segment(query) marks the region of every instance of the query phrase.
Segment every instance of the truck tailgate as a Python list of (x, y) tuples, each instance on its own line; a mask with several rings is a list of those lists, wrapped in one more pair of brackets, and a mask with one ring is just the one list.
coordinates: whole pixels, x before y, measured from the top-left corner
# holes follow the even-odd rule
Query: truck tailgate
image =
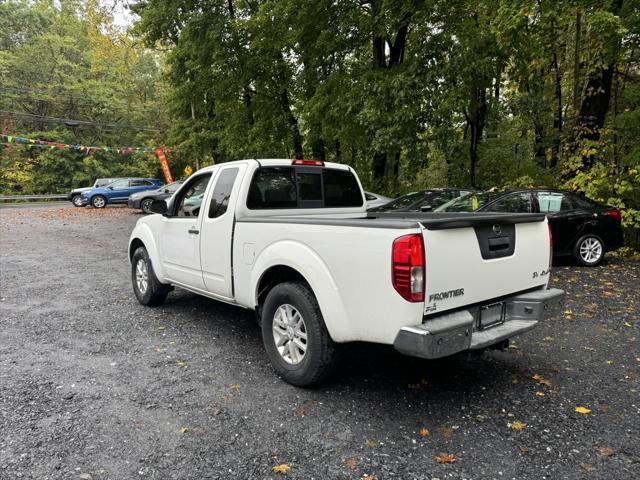
[(497, 298), (547, 285), (549, 276), (550, 244), (548, 227), (545, 215), (527, 214), (469, 214), (446, 216), (441, 215), (422, 219), (426, 271), (425, 302), (424, 311), (425, 315), (437, 314), (445, 311), (480, 303), (486, 304)]

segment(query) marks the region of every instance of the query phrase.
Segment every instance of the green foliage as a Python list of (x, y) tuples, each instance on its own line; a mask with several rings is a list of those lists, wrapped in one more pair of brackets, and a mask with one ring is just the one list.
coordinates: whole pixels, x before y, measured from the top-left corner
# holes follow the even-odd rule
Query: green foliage
[[(126, 128), (109, 128), (98, 125), (76, 125), (38, 119), (5, 112), (16, 112), (48, 117), (86, 120), (99, 124), (143, 125), (163, 128), (167, 123), (162, 104), (158, 54), (135, 46), (133, 39), (113, 27), (110, 17), (97, 1), (64, 1), (58, 7), (51, 1), (11, 0), (0, 5), (0, 111), (0, 133), (69, 144), (100, 146), (152, 146), (162, 142), (159, 132)], [(132, 154), (124, 155), (108, 152), (82, 153), (55, 149), (27, 148), (21, 144), (0, 147), (0, 193), (55, 193), (90, 184), (96, 177), (122, 175), (161, 175), (155, 155)]]

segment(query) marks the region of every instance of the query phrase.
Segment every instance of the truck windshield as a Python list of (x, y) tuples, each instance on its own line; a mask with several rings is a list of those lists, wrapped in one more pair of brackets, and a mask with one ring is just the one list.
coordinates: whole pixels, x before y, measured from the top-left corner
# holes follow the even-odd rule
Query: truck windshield
[(494, 192), (483, 192), (481, 193), (473, 192), (464, 196), (458, 197), (442, 205), (434, 210), (434, 212), (473, 212), (478, 210), (498, 197), (504, 195), (504, 193)]

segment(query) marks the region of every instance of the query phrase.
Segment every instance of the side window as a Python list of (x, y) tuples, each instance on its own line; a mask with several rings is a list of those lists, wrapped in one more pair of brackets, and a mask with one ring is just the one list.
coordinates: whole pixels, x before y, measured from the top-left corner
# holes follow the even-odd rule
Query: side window
[(130, 185), (132, 187), (147, 186), (151, 185), (151, 182), (145, 180), (139, 179), (132, 179)]
[(563, 211), (572, 210), (572, 205), (566, 195), (556, 192), (538, 192), (537, 195), (538, 206), (541, 213), (553, 213)]
[(176, 200), (174, 205), (174, 216), (181, 217), (196, 217), (198, 216), (203, 199), (205, 191), (212, 174), (210, 173), (206, 173), (192, 179)]
[(231, 194), (239, 169), (237, 168), (229, 168), (222, 170), (216, 181), (216, 182), (213, 192), (208, 214), (209, 218), (216, 218), (222, 216), (227, 211), (228, 203)]
[(499, 212), (526, 213), (530, 213), (530, 196), (528, 192), (524, 192), (520, 193), (512, 194), (503, 198), (488, 206), (484, 211)]
[(175, 193), (181, 185), (181, 183), (176, 183), (173, 183), (167, 186), (166, 189), (168, 192), (169, 193)]
[(250, 209), (264, 209), (293, 208), (297, 208), (297, 196), (294, 169), (290, 167), (270, 167), (268, 168), (260, 168), (254, 174), (250, 187), (247, 200), (247, 207)]
[(123, 179), (125, 180), (119, 180), (115, 181), (111, 184), (109, 185), (114, 189), (123, 189), (128, 187), (129, 185), (129, 180)]
[(583, 196), (574, 194), (569, 196), (571, 202), (575, 208), (585, 209), (588, 210), (592, 210), (596, 205), (595, 203)]
[(324, 169), (323, 174), (324, 202), (324, 207), (359, 207), (363, 205), (363, 199), (361, 191), (355, 177), (350, 171), (346, 170)]

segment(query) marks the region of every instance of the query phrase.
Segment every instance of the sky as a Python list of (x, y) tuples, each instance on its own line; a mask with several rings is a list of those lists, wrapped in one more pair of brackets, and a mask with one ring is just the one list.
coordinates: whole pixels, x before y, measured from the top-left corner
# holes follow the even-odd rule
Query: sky
[(134, 2), (131, 0), (101, 0), (102, 4), (110, 10), (113, 16), (115, 25), (123, 29), (125, 29), (133, 23), (135, 16), (128, 8), (129, 4)]

